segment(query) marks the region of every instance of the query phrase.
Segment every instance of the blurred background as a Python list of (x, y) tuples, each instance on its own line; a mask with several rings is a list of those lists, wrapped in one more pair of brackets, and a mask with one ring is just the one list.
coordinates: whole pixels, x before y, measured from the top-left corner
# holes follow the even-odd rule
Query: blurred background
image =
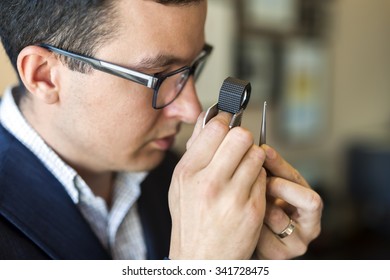
[[(301, 259), (390, 259), (390, 48), (390, 0), (209, 0), (209, 11), (206, 26), (206, 39), (216, 48), (198, 83), (198, 93), (205, 109), (217, 101), (220, 86), (226, 77), (232, 76), (250, 81), (252, 85), (252, 95), (242, 125), (252, 131), (257, 141), (259, 137), (262, 106), (265, 100), (268, 104), (267, 142), (279, 150), (284, 157), (300, 171), (324, 200), (323, 227), (320, 237), (311, 244), (309, 250)], [(2, 48), (0, 50), (0, 93), (9, 85), (16, 82), (16, 78)], [(175, 145), (176, 151), (183, 152), (186, 142), (192, 131), (192, 126), (185, 125)]]

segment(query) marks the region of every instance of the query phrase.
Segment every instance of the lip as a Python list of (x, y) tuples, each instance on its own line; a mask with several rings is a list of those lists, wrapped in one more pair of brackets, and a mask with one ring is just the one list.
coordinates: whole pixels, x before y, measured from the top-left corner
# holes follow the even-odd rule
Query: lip
[(163, 150), (167, 150), (171, 147), (172, 147), (175, 141), (175, 134), (174, 134), (172, 135), (171, 135), (161, 138), (155, 140), (154, 143), (157, 147), (158, 149)]

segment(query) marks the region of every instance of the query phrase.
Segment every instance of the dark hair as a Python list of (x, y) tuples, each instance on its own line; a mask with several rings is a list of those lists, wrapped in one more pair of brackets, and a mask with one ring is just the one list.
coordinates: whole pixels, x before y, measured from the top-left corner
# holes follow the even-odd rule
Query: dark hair
[[(0, 1), (0, 36), (4, 47), (15, 69), (17, 58), (19, 53), (24, 47), (41, 43), (51, 44), (63, 49), (87, 55), (92, 55), (99, 45), (105, 43), (103, 42), (116, 34), (113, 33), (115, 22), (115, 11), (113, 7), (113, 1), (101, 0), (53, 0), (49, 1), (45, 0), (15, 0), (11, 1)], [(86, 65), (64, 57), (62, 59), (70, 69), (86, 72)]]
[[(101, 46), (108, 40), (113, 38), (118, 30), (118, 24), (116, 14), (115, 4), (119, 0), (6, 0), (0, 0), (0, 35), (4, 48), (8, 55), (15, 70), (17, 70), (16, 64), (18, 55), (22, 49), (27, 46), (43, 43), (49, 44), (65, 50), (88, 56), (93, 56), (97, 49)], [(91, 68), (84, 63), (61, 56), (62, 61), (72, 70), (79, 71), (85, 73)], [(203, 0), (154, 0), (155, 2), (166, 5), (184, 5), (199, 2)]]

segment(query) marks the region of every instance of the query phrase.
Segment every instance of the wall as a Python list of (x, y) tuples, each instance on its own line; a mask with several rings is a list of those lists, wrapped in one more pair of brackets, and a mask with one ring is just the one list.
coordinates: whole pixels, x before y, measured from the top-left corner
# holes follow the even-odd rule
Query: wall
[(343, 146), (344, 142), (355, 139), (386, 137), (390, 130), (390, 81), (389, 77), (390, 71), (390, 0), (372, 0), (368, 1), (360, 0), (343, 0), (337, 2), (333, 11), (334, 17), (332, 42), (333, 64), (333, 91), (332, 110), (330, 114), (332, 122), (332, 131), (327, 148), (333, 150), (332, 154), (336, 159)]
[(17, 79), (15, 74), (6, 54), (2, 45), (0, 43), (0, 95), (2, 94), (6, 87), (17, 82)]

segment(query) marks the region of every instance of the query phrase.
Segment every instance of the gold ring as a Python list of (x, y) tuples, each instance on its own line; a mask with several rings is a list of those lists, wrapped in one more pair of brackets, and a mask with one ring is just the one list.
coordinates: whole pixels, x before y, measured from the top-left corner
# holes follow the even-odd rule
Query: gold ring
[(284, 230), (279, 233), (275, 234), (281, 239), (282, 239), (292, 234), (295, 228), (295, 226), (292, 219), (290, 218), (289, 224), (287, 226)]

